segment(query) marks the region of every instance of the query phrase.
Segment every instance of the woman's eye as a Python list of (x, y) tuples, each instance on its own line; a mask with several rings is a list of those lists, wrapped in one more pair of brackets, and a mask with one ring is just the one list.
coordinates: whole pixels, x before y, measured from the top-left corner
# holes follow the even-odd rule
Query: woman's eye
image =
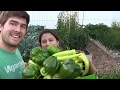
[(55, 41), (53, 39), (49, 39), (49, 42)]
[(46, 43), (46, 41), (42, 41), (42, 43)]

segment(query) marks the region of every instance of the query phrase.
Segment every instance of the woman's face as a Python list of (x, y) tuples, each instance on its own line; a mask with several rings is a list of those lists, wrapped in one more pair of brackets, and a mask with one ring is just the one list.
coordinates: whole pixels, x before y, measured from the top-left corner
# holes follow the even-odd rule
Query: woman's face
[(58, 47), (59, 43), (58, 39), (57, 41), (56, 38), (50, 33), (44, 33), (41, 37), (41, 45), (43, 48), (47, 48), (48, 46), (52, 44)]

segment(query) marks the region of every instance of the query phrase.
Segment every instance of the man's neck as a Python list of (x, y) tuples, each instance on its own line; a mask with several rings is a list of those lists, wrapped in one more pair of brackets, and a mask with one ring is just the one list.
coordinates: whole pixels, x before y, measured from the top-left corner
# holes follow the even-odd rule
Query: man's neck
[(16, 51), (16, 47), (13, 47), (2, 42), (0, 38), (0, 48), (1, 48), (9, 52), (15, 52)]

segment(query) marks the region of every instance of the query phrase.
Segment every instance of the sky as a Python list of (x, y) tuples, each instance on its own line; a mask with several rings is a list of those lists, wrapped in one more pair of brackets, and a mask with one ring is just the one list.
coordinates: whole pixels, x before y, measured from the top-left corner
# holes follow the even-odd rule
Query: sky
[[(96, 24), (103, 23), (108, 26), (112, 26), (111, 25), (113, 21), (120, 22), (120, 11), (76, 11), (78, 12), (78, 16), (79, 24), (82, 24), (83, 22), (83, 25), (86, 25), (90, 23), (92, 24)], [(45, 26), (45, 28), (54, 29), (56, 28), (58, 17), (57, 17), (61, 11), (26, 11), (29, 13), (30, 17), (30, 24), (28, 25), (38, 25)]]

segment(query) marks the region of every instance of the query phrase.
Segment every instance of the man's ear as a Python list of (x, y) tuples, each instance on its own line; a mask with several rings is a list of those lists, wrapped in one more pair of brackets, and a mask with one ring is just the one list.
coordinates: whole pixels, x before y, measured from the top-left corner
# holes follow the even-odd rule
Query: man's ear
[(2, 25), (0, 23), (0, 33), (2, 29)]

